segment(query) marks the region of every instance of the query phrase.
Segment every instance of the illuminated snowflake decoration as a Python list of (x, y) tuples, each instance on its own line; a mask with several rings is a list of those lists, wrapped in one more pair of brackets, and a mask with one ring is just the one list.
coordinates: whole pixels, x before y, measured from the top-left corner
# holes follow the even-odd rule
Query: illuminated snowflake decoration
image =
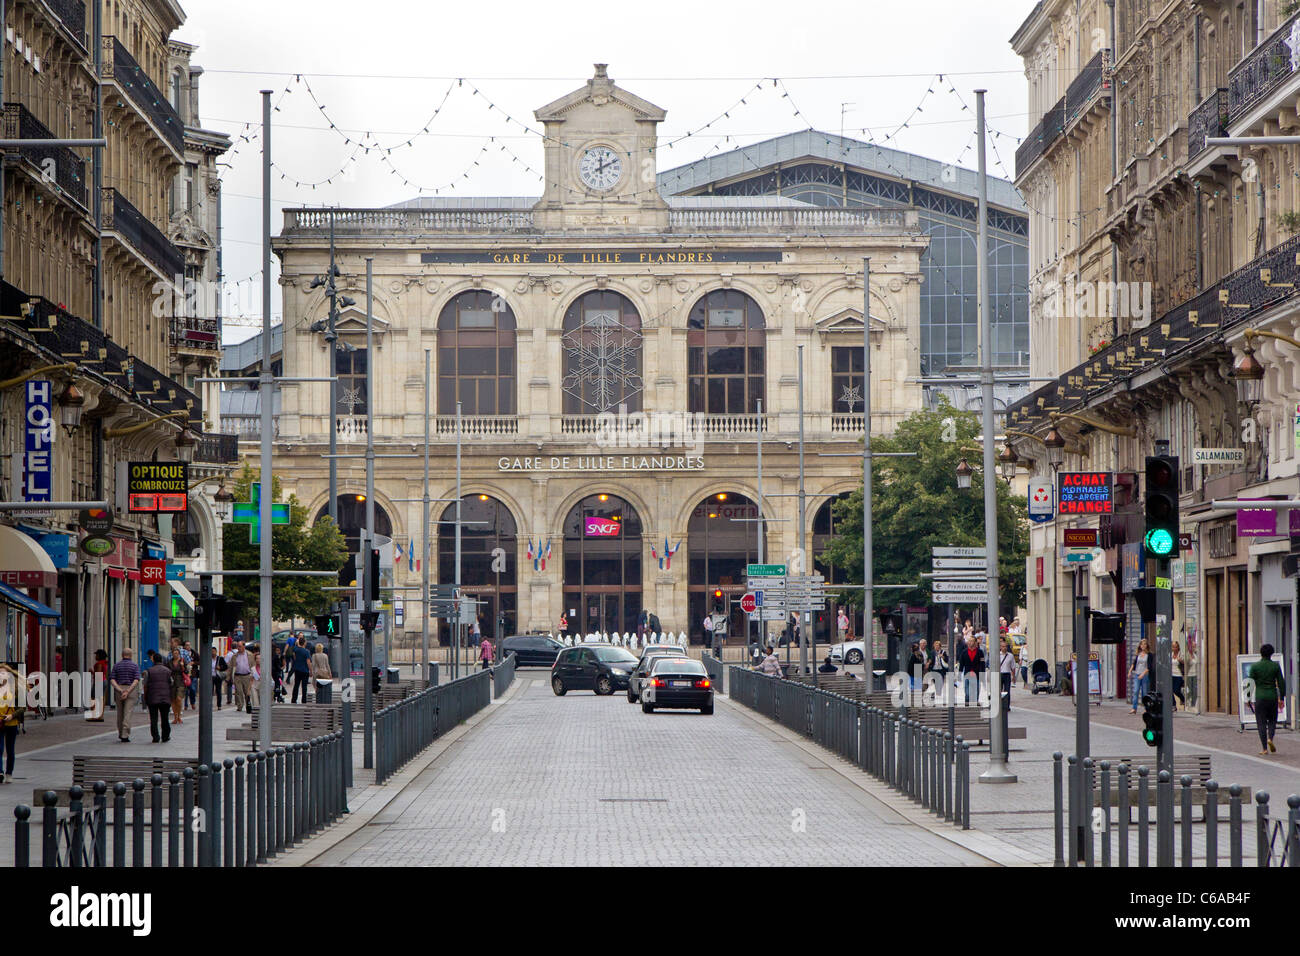
[(589, 311), (580, 326), (565, 333), (563, 343), (569, 372), (561, 382), (564, 391), (574, 396), (597, 412), (607, 411), (642, 391), (643, 385), (640, 366), (642, 336), (639, 331), (627, 327), (620, 322), (617, 313), (604, 311)]
[(852, 386), (844, 385), (839, 401), (847, 405), (850, 413), (854, 411), (855, 406), (862, 401), (861, 386), (857, 385)]
[(340, 407), (347, 409), (347, 415), (355, 414), (355, 408), (364, 402), (364, 397), (360, 387), (354, 386), (350, 386), (343, 389), (339, 396), (338, 403)]

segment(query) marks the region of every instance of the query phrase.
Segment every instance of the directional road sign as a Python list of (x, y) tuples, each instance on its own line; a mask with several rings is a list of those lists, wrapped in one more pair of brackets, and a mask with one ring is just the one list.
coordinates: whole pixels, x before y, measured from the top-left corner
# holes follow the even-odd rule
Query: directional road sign
[(787, 566), (783, 564), (749, 564), (747, 567), (747, 577), (785, 577), (787, 573)]
[(954, 570), (958, 569), (975, 570), (987, 570), (988, 563), (986, 557), (971, 558), (967, 557), (955, 558), (947, 558), (937, 557), (932, 559), (933, 570)]
[(986, 553), (983, 548), (975, 547), (932, 547), (932, 558), (973, 558), (984, 557)]
[(981, 595), (987, 592), (987, 582), (981, 581), (944, 580), (932, 582), (932, 593), (937, 598), (942, 595)]

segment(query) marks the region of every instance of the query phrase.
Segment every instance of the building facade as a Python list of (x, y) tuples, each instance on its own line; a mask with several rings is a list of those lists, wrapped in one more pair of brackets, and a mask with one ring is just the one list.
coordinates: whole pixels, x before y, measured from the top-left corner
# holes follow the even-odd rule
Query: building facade
[[(97, 163), (90, 149), (32, 145), (7, 154), (2, 174), (3, 302), (0, 308), (0, 486), (7, 501), (116, 501), (118, 463), (193, 458), (192, 477), (234, 460), (237, 444), (205, 429), (201, 399), (176, 378), (168, 311), (154, 311), (159, 296), (170, 302), (176, 275), (184, 275), (184, 256), (171, 239), (167, 191), (185, 160), (185, 123), (159, 89), (167, 81), (169, 54), (166, 38), (182, 23), (183, 13), (172, 0), (105, 0), (99, 11), (77, 0), (56, 3), (20, 2), (5, 4), (3, 96), (6, 137), (27, 139), (90, 138), (101, 128), (108, 143)], [(170, 627), (170, 589), (141, 580), (141, 561), (171, 558), (174, 517), (118, 513), (106, 536), (113, 550), (95, 555), (79, 551), (86, 534), (76, 510), (6, 511), (0, 518), (0, 577), (5, 585), (4, 657), (34, 670), (89, 670), (97, 651), (114, 657), (125, 645), (146, 649), (166, 640)]]
[[(1237, 657), (1272, 642), (1292, 676), (1296, 667), (1296, 584), (1284, 571), (1290, 544), (1285, 510), (1276, 523), (1243, 521), (1212, 502), (1239, 497), (1294, 497), (1297, 490), (1296, 426), (1300, 397), (1293, 345), (1296, 327), (1297, 146), (1212, 146), (1207, 138), (1293, 133), (1295, 96), (1300, 90), (1297, 13), (1290, 3), (1151, 2), (1071, 3), (1044, 1), (1036, 6), (1011, 42), (1026, 62), (1031, 109), (1043, 116), (1017, 156), (1017, 181), (1030, 208), (1031, 336), (1035, 373), (1057, 378), (1012, 407), (1008, 417), (1021, 453), (1037, 459), (1039, 473), (1050, 481), (1042, 439), (1054, 425), (1068, 442), (1062, 471), (1094, 471), (1114, 474), (1114, 513), (1070, 522), (1099, 529), (1101, 550), (1079, 581), (1095, 606), (1129, 615), (1128, 639), (1106, 664), (1110, 690), (1122, 697), (1139, 623), (1130, 593), (1142, 575), (1140, 473), (1159, 440), (1179, 457), (1185, 549), (1173, 563), (1174, 635), (1183, 650), (1190, 702), (1209, 712), (1238, 713)], [(1056, 536), (1061, 519), (1034, 532), (1029, 598), (1042, 657), (1069, 659), (1071, 589)]]

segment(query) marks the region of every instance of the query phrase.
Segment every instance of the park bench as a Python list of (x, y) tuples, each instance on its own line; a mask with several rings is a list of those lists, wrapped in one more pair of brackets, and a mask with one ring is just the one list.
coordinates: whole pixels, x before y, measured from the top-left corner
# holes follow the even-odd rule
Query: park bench
[[(341, 729), (340, 708), (330, 704), (281, 704), (272, 709), (272, 742), (301, 742), (336, 732)], [(227, 729), (226, 740), (245, 740), (250, 742), (252, 749), (256, 750), (260, 740), (259, 713), (254, 711), (251, 724)]]
[[(1128, 766), (1128, 788), (1130, 819), (1139, 802), (1139, 767), (1145, 766), (1149, 769), (1147, 806), (1154, 806), (1156, 798), (1157, 772), (1157, 752), (1153, 750), (1141, 756), (1093, 756), (1093, 802), (1096, 807), (1102, 806), (1101, 763), (1106, 760), (1110, 765), (1110, 782), (1109, 805), (1118, 809), (1120, 792), (1119, 788), (1120, 776), (1118, 770), (1120, 763)], [(1201, 807), (1203, 820), (1208, 794), (1204, 784), (1212, 779), (1212, 759), (1210, 754), (1175, 754), (1172, 763), (1173, 796), (1175, 813), (1181, 814), (1182, 796), (1181, 778), (1186, 775), (1192, 777), (1191, 796), (1193, 805)], [(1219, 790), (1219, 803), (1222, 815), (1227, 812), (1228, 798), (1227, 787)], [(1251, 788), (1242, 788), (1243, 812), (1248, 812), (1252, 796)]]
[[(188, 767), (195, 767), (198, 761), (187, 758), (175, 757), (154, 757), (82, 755), (73, 755), (73, 778), (69, 788), (56, 791), (59, 795), (58, 806), (68, 806), (70, 802), (68, 790), (72, 786), (80, 786), (84, 789), (83, 804), (90, 807), (93, 799), (93, 785), (102, 779), (108, 786), (107, 797), (111, 803), (113, 784), (121, 782), (128, 786), (128, 804), (133, 799), (130, 794), (133, 781), (139, 777), (149, 783), (154, 772), (162, 774), (166, 783), (167, 774), (173, 771), (180, 773)], [(43, 795), (46, 788), (34, 790), (33, 805), (37, 807), (43, 806)]]

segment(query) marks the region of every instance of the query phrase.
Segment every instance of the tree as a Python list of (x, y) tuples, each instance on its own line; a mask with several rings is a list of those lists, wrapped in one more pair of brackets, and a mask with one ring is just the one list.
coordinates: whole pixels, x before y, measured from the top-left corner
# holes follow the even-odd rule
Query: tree
[[(272, 534), (272, 567), (278, 571), (289, 570), (338, 571), (347, 560), (349, 554), (343, 534), (327, 514), (308, 527), (308, 510), (292, 494), (289, 498), (290, 524), (274, 526)], [(274, 578), (272, 592), (272, 618), (278, 621), (310, 617), (324, 610), (333, 600), (322, 587), (336, 583), (335, 579), (285, 576)], [(260, 565), (260, 545), (250, 543), (249, 525), (232, 523), (224, 526), (224, 546), (225, 568), (236, 570), (256, 570)], [(254, 577), (230, 577), (224, 581), (224, 595), (230, 599), (244, 601), (245, 619), (255, 619), (258, 615), (260, 595), (258, 579)], [(234, 493), (236, 501), (250, 502), (252, 485), (257, 481), (257, 475), (246, 462), (235, 483)], [(271, 501), (281, 501), (279, 478), (272, 477)]]
[[(917, 452), (916, 457), (881, 458), (873, 460), (873, 576), (876, 584), (922, 582), (921, 573), (931, 571), (931, 547), (942, 546), (984, 547), (984, 529), (982, 455), (977, 450), (981, 428), (976, 414), (958, 411), (941, 398), (938, 410), (916, 412), (901, 422), (892, 437), (872, 440), (872, 452)], [(996, 481), (997, 495), (999, 601), (1004, 608), (1021, 607), (1025, 601), (1025, 562), (1028, 549), (1027, 502), (1012, 494), (1005, 481)], [(845, 571), (847, 579), (862, 581), (862, 494), (861, 489), (834, 504), (837, 533), (819, 558)], [(929, 583), (908, 591), (890, 590), (887, 603), (932, 604)], [(954, 472), (962, 456), (975, 470), (970, 491), (958, 491)], [(842, 602), (862, 606), (861, 590), (843, 594)], [(883, 606), (878, 598), (872, 606)]]

